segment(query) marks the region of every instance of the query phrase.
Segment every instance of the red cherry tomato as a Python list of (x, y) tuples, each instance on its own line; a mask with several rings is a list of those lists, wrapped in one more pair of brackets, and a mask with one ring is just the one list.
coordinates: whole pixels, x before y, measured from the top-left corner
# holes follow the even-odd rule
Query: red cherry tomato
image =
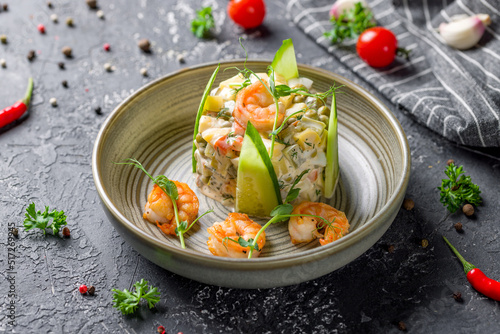
[(265, 4), (263, 0), (231, 0), (228, 5), (227, 10), (230, 17), (236, 24), (246, 29), (254, 28), (262, 24), (265, 16), (266, 10)]
[(397, 47), (397, 40), (394, 34), (388, 29), (381, 27), (374, 27), (366, 30), (359, 36), (356, 47), (359, 57), (369, 65), (373, 67), (384, 67), (390, 65), (393, 61), (396, 55)]

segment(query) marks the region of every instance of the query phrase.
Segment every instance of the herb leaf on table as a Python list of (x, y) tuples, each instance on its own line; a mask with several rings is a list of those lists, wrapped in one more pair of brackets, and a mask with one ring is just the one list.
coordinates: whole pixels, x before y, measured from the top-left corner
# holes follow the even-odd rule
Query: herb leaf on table
[(209, 6), (203, 8), (197, 12), (196, 18), (192, 20), (191, 25), (191, 30), (196, 37), (201, 38), (206, 38), (210, 36), (211, 29), (215, 27), (215, 22), (212, 13), (212, 8)]
[(66, 215), (64, 215), (64, 211), (58, 211), (54, 210), (49, 213), (49, 207), (45, 206), (45, 212), (36, 211), (35, 204), (31, 203), (26, 209), (27, 213), (25, 214), (26, 218), (23, 223), (26, 231), (28, 231), (34, 228), (40, 228), (45, 235), (46, 233), (46, 228), (51, 228), (55, 236), (59, 231), (60, 227), (67, 224), (66, 219)]
[(482, 202), (481, 193), (478, 186), (472, 182), (470, 176), (461, 175), (465, 173), (462, 166), (455, 166), (452, 162), (445, 171), (445, 173), (448, 177), (448, 179), (443, 179), (441, 187), (437, 187), (440, 191), (440, 201), (450, 212), (454, 213), (466, 202), (476, 206)]
[(323, 34), (330, 40), (332, 44), (342, 43), (346, 39), (355, 39), (365, 30), (376, 26), (375, 22), (373, 18), (373, 14), (369, 9), (364, 7), (360, 2), (356, 3), (354, 8), (341, 14), (337, 19), (333, 15), (330, 20), (332, 24), (332, 29)]
[(141, 281), (137, 282), (133, 285), (135, 289), (133, 292), (126, 289), (122, 290), (116, 289), (112, 289), (113, 295), (113, 299), (114, 307), (121, 311), (125, 315), (130, 314), (135, 312), (138, 306), (141, 299), (143, 299), (147, 302), (150, 309), (154, 307), (156, 303), (160, 301), (160, 294), (157, 288), (152, 286), (148, 286), (148, 282), (141, 278)]

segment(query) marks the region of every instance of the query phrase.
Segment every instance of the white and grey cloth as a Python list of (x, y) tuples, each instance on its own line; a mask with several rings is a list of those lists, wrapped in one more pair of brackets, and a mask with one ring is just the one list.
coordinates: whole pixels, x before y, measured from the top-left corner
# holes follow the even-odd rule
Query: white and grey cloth
[[(397, 37), (399, 46), (411, 50), (410, 61), (397, 60), (387, 68), (379, 69), (372, 68), (363, 62), (356, 54), (354, 40), (334, 47), (322, 34), (331, 29), (329, 10), (335, 0), (290, 0), (287, 5), (288, 12), (294, 23), (302, 30), (385, 96), (420, 122), (448, 139), (463, 145), (479, 147), (500, 147), (500, 0), (392, 0), (369, 0), (368, 4), (373, 12), (378, 25), (383, 26), (393, 31)], [(448, 22), (454, 15), (465, 14), (471, 15), (480, 13), (490, 14), (492, 21), (479, 43), (473, 48), (465, 51), (456, 50), (442, 43), (437, 28), (441, 22)]]

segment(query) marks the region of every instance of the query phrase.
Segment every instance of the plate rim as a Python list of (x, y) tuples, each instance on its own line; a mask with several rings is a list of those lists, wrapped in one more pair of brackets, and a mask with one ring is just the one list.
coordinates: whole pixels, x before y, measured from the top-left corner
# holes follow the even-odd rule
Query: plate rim
[(380, 226), (384, 217), (388, 213), (387, 209), (400, 201), (405, 194), (411, 173), (411, 155), (407, 138), (399, 121), (386, 105), (364, 88), (340, 75), (327, 70), (298, 62), (299, 72), (301, 68), (334, 78), (335, 82), (346, 83), (351, 89), (368, 101), (374, 104), (380, 115), (384, 117), (397, 136), (400, 148), (403, 154), (402, 167), (403, 173), (397, 184), (393, 193), (377, 213), (356, 230), (333, 243), (326, 246), (318, 247), (294, 254), (248, 259), (238, 259), (219, 257), (169, 245), (142, 230), (124, 216), (115, 205), (102, 184), (102, 179), (99, 168), (99, 152), (109, 127), (121, 114), (127, 105), (164, 81), (197, 69), (214, 68), (218, 65), (228, 67), (232, 64), (241, 64), (246, 61), (247, 66), (258, 65), (269, 65), (271, 61), (267, 60), (239, 59), (232, 59), (215, 62), (208, 62), (183, 68), (160, 77), (144, 85), (116, 106), (103, 122), (95, 139), (92, 154), (92, 173), (95, 186), (102, 203), (114, 217), (125, 229), (136, 237), (140, 238), (142, 242), (159, 248), (166, 252), (171, 253), (191, 261), (233, 270), (242, 269), (269, 269), (271, 264), (273, 269), (283, 268), (295, 265), (319, 260), (345, 250), (355, 244)]

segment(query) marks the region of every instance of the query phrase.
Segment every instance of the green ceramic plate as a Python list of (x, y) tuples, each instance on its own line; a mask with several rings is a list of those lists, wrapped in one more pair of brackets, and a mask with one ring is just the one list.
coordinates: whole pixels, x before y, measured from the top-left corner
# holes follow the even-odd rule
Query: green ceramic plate
[[(201, 194), (195, 184), (191, 169), (192, 135), (196, 113), (205, 85), (217, 64), (213, 63), (182, 70), (159, 79), (142, 88), (119, 105), (105, 121), (96, 139), (93, 152), (92, 167), (95, 184), (109, 219), (125, 240), (147, 259), (172, 272), (204, 283), (239, 288), (265, 288), (295, 284), (319, 277), (333, 271), (354, 260), (376, 243), (393, 221), (403, 201), (410, 174), (410, 153), (406, 137), (398, 121), (382, 103), (360, 87), (337, 75), (324, 70), (303, 65), (299, 66), (300, 75), (313, 79), (315, 90), (324, 91), (334, 83), (345, 86), (338, 95), (339, 147), (341, 178), (331, 203), (334, 207), (345, 212), (351, 225), (350, 234), (331, 244), (321, 247), (316, 241), (308, 244), (291, 245), (286, 222), (272, 226), (266, 231), (267, 241), (261, 257), (249, 260), (223, 258), (212, 256), (207, 247), (208, 234), (206, 229), (216, 221), (223, 221), (230, 210), (219, 203)], [(130, 157), (138, 159), (153, 176), (163, 174), (172, 179), (188, 183), (200, 199), (200, 214), (211, 207), (216, 211), (202, 218), (197, 227), (190, 230), (186, 237), (187, 249), (181, 249), (177, 237), (164, 235), (157, 227), (142, 219), (142, 214), (152, 183), (143, 173), (133, 167), (113, 164)], [(236, 74), (234, 70), (223, 70), (234, 65), (243, 69), (243, 61), (224, 62), (215, 84)], [(268, 62), (248, 61), (246, 66), (257, 72), (264, 72)]]

